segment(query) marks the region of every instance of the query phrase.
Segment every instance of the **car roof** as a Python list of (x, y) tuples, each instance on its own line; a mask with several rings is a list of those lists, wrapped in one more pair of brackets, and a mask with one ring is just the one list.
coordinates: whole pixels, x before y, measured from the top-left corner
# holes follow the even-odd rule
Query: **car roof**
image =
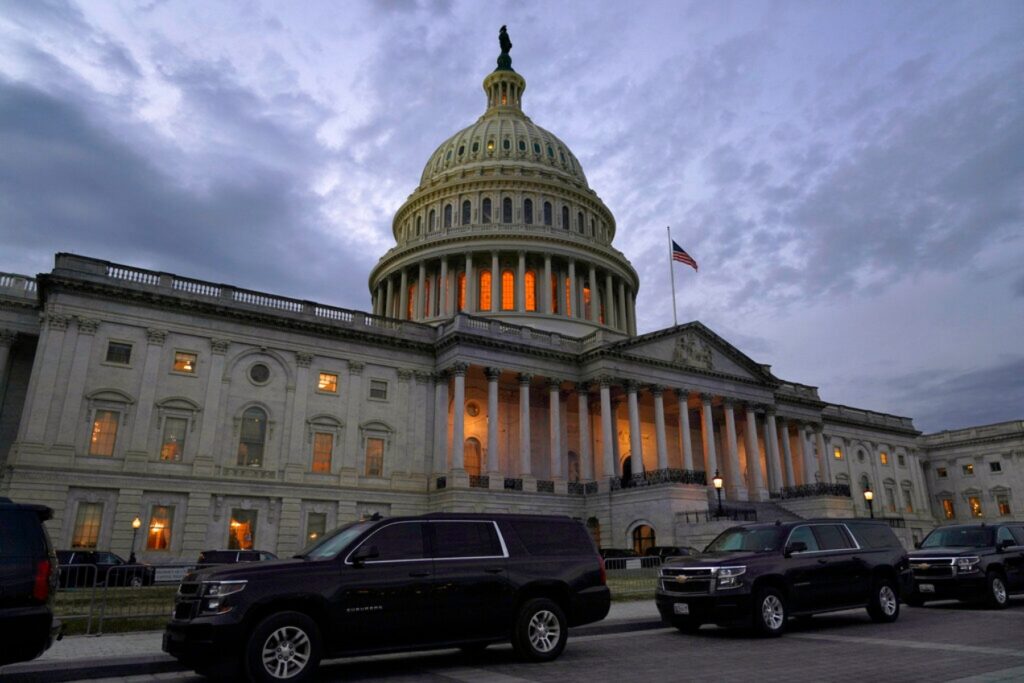
[(17, 503), (6, 497), (0, 497), (0, 511), (7, 510), (27, 510), (36, 512), (40, 519), (47, 520), (51, 518), (53, 513), (52, 509), (45, 505), (22, 503)]
[[(448, 520), (517, 521), (537, 521), (574, 522), (573, 518), (565, 515), (544, 515), (501, 513), (467, 513), (437, 512), (422, 515), (408, 516), (382, 517), (379, 521)], [(377, 521), (379, 520), (367, 519), (361, 521)]]
[(871, 524), (888, 527), (888, 523), (883, 519), (861, 518), (813, 518), (809, 519), (738, 524), (728, 529), (742, 528), (751, 529), (784, 528), (789, 529), (798, 526), (808, 524), (847, 524), (851, 523), (862, 524)]

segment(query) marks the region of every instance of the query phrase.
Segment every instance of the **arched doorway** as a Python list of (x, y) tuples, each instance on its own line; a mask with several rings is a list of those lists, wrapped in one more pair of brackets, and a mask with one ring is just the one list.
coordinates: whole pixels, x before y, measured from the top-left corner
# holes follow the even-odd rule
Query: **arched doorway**
[(627, 454), (623, 457), (622, 462), (622, 476), (623, 484), (627, 486), (626, 482), (630, 481), (632, 477), (632, 471), (631, 456)]
[(481, 445), (479, 440), (473, 436), (465, 440), (464, 445), (464, 468), (470, 476), (480, 476), (481, 472)]
[(633, 530), (632, 535), (633, 548), (639, 556), (643, 556), (646, 550), (656, 545), (656, 538), (654, 529), (650, 526), (641, 524)]

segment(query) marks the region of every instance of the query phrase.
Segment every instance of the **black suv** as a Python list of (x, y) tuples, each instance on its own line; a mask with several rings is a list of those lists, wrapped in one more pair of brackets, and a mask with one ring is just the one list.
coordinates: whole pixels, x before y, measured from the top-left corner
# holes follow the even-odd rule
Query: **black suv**
[(117, 554), (107, 551), (81, 550), (59, 550), (57, 556), (60, 566), (60, 584), (61, 588), (86, 587), (101, 585), (113, 587), (136, 587), (152, 585), (154, 581), (155, 569), (147, 564), (127, 561)]
[(254, 562), (272, 560), (278, 559), (276, 555), (267, 551), (251, 550), (205, 550), (200, 553), (197, 560), (197, 565), (202, 566), (207, 566), (248, 562)]
[(939, 527), (931, 532), (911, 555), (910, 560), (914, 578), (914, 588), (904, 601), (913, 606), (923, 605), (926, 601), (940, 599), (983, 600), (991, 607), (1002, 608), (1007, 606), (1010, 591), (1024, 591), (1024, 523), (1011, 523), (959, 525)]
[(655, 599), (662, 619), (684, 632), (693, 632), (706, 622), (727, 626), (752, 624), (758, 633), (769, 636), (782, 635), (789, 617), (865, 606), (873, 621), (892, 622), (898, 618), (900, 593), (910, 588), (911, 578), (906, 552), (888, 525), (882, 521), (825, 519), (782, 523), (739, 526), (725, 530), (697, 557), (672, 559), (661, 567)]
[(44, 506), (12, 503), (9, 498), (0, 498), (0, 632), (2, 639), (0, 646), (0, 665), (30, 660), (42, 654), (60, 636), (61, 624), (53, 615), (53, 596), (57, 586), (57, 561), (43, 523), (53, 515), (51, 509)]
[(603, 565), (586, 527), (566, 517), (516, 515), (434, 514), (425, 516), (367, 520), (350, 524), (329, 534), (294, 559), (244, 564), (193, 571), (183, 579), (163, 641), (164, 650), (202, 673), (236, 674), (239, 664), (247, 677), (257, 680), (304, 680), (312, 676), (322, 657), (453, 647), (477, 652), (492, 643), (511, 640), (517, 654), (532, 661), (550, 661), (559, 656), (566, 644), (567, 628), (604, 619), (611, 604)]

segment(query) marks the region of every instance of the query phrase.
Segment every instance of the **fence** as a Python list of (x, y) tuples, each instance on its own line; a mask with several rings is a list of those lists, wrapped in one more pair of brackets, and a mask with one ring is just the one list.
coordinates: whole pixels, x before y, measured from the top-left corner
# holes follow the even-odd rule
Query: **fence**
[(630, 558), (610, 558), (605, 560), (607, 582), (613, 599), (638, 599), (646, 597), (653, 598), (661, 563), (661, 559), (657, 557), (632, 557)]

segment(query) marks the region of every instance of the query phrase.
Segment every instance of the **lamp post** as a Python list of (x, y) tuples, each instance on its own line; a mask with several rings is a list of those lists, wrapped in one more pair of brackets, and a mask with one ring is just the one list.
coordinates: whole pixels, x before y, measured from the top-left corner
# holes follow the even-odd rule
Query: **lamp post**
[(132, 539), (131, 550), (129, 558), (129, 564), (136, 564), (135, 546), (137, 533), (142, 524), (140, 517), (135, 517), (132, 522), (133, 534)]
[(722, 499), (723, 480), (718, 470), (716, 469), (712, 482), (717, 494), (718, 508), (716, 514), (716, 518), (723, 516)]
[(867, 485), (863, 493), (864, 498), (868, 506), (869, 510), (870, 517), (873, 518), (873, 493), (871, 489)]

